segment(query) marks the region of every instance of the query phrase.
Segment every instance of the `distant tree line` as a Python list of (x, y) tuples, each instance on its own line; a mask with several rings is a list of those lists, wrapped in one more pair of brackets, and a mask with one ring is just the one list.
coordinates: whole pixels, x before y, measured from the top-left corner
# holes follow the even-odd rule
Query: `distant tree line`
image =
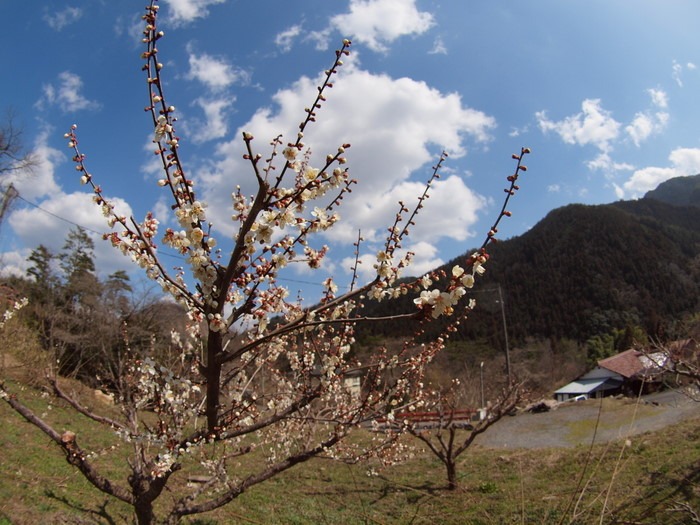
[(134, 294), (128, 273), (120, 270), (100, 279), (96, 270), (93, 241), (84, 229), (77, 227), (70, 231), (60, 252), (54, 253), (44, 245), (40, 245), (32, 251), (28, 258), (29, 266), (26, 278), (11, 277), (5, 283), (29, 299), (28, 306), (19, 314), (38, 337), (41, 347), (51, 359), (60, 375), (79, 378), (95, 387), (109, 387), (112, 379), (120, 374), (120, 364), (126, 356), (127, 342), (131, 342), (130, 348), (144, 349), (161, 356), (168, 352), (171, 327), (174, 320), (183, 316), (181, 309), (173, 304), (161, 304), (147, 297), (138, 297)]

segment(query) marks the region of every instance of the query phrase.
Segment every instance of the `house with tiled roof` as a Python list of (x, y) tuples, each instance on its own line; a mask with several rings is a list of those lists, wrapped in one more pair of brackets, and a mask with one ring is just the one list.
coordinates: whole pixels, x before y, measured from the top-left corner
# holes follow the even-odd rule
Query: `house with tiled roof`
[(634, 349), (630, 349), (613, 356), (600, 360), (595, 368), (563, 387), (554, 392), (556, 401), (565, 401), (583, 396), (587, 398), (597, 398), (621, 393), (629, 395), (636, 395), (654, 390), (660, 387), (659, 378), (663, 371), (666, 358), (665, 353), (647, 353)]

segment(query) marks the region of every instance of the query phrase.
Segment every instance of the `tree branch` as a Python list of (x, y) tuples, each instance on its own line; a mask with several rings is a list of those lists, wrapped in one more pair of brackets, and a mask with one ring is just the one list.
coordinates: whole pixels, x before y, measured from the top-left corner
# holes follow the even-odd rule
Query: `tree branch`
[(101, 491), (133, 506), (134, 498), (130, 492), (101, 475), (87, 459), (87, 454), (81, 449), (76, 440), (76, 436), (71, 430), (60, 434), (52, 427), (19, 401), (15, 395), (7, 392), (4, 385), (0, 385), (0, 398), (4, 399), (10, 407), (23, 417), (31, 424), (38, 428), (48, 436), (64, 451), (68, 463), (77, 468), (90, 483)]

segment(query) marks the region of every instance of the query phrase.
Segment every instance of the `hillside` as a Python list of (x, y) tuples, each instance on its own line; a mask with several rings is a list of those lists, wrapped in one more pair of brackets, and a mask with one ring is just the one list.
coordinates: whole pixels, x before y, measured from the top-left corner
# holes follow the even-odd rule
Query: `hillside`
[[(537, 523), (600, 523), (604, 498), (611, 518), (604, 523), (684, 524), (693, 522), (681, 503), (689, 509), (699, 509), (697, 454), (700, 420), (688, 414), (687, 419), (654, 432), (634, 435), (628, 445), (623, 438), (605, 444), (600, 436), (606, 430), (628, 438), (633, 422), (641, 422), (665, 410), (678, 412), (677, 406), (636, 405), (626, 400), (609, 399), (566, 406), (548, 414), (521, 414), (503, 420), (480, 436), (476, 444), (465, 453), (459, 468), (460, 490), (446, 491), (444, 467), (417, 441), (407, 441), (412, 453), (406, 461), (387, 469), (375, 461), (353, 464), (316, 458), (247, 491), (228, 506), (188, 522), (192, 524), (277, 523), (348, 525), (375, 523), (452, 524)], [(0, 403), (0, 448), (5, 452), (0, 467), (4, 482), (0, 484), (0, 524), (53, 523), (132, 523), (130, 510), (117, 499), (106, 499), (73, 470), (42, 434), (25, 423), (4, 403)], [(74, 419), (63, 403), (54, 403), (46, 417), (55, 422), (69, 421), (97, 457), (96, 462), (115, 473), (126, 472), (125, 445), (104, 449), (114, 436), (112, 430), (83, 418)], [(566, 448), (531, 442), (535, 449), (520, 445), (524, 436), (517, 436), (517, 442), (503, 440), (517, 423), (517, 430), (539, 442), (544, 429), (553, 427)], [(35, 406), (47, 405), (40, 392), (28, 386), (23, 394)], [(354, 438), (361, 441), (372, 438), (359, 429)], [(577, 500), (581, 505), (577, 512), (572, 505)], [(595, 434), (596, 446), (589, 446)], [(586, 485), (578, 484), (585, 475)]]
[(650, 191), (645, 195), (645, 199), (653, 199), (677, 206), (693, 206), (700, 207), (700, 173), (699, 175), (672, 178), (662, 183), (655, 189)]
[[(463, 338), (499, 338), (501, 315), (497, 289), (500, 284), (504, 300), (510, 337), (521, 342), (530, 337), (549, 339), (565, 338), (583, 341), (594, 335), (608, 333), (614, 328), (624, 328), (627, 324), (640, 325), (651, 335), (662, 337), (676, 319), (700, 310), (700, 207), (671, 205), (666, 200), (680, 201), (679, 195), (689, 196), (687, 179), (683, 184), (666, 183), (643, 199), (602, 205), (569, 205), (552, 211), (525, 234), (491, 246), (487, 273), (474, 290), (479, 306), (468, 322), (459, 327)], [(386, 323), (371, 330), (375, 335), (394, 336), (404, 329), (395, 324)], [(381, 303), (367, 306), (377, 312), (388, 307)], [(442, 267), (447, 270), (465, 257), (459, 257)], [(700, 181), (700, 176), (682, 178)]]

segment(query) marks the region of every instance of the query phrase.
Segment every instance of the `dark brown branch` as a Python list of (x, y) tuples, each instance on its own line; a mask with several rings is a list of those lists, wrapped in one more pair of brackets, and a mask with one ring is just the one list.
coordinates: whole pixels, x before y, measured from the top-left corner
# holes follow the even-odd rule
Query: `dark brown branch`
[(23, 417), (31, 424), (38, 428), (48, 436), (65, 452), (67, 462), (77, 468), (90, 483), (101, 491), (115, 497), (128, 504), (134, 505), (134, 498), (130, 492), (101, 475), (87, 459), (87, 454), (81, 449), (76, 440), (76, 436), (71, 430), (60, 434), (52, 427), (19, 401), (14, 394), (7, 393), (3, 385), (0, 385), (0, 395), (9, 405), (14, 410)]
[(98, 415), (92, 412), (79, 403), (59, 387), (57, 380), (54, 377), (48, 380), (52, 386), (56, 396), (64, 400), (79, 413), (99, 423), (107, 425), (114, 429), (118, 429), (125, 430), (126, 428), (123, 424), (110, 418)]
[(280, 473), (308, 460), (320, 454), (325, 450), (333, 446), (343, 438), (343, 434), (336, 433), (315, 447), (292, 456), (267, 468), (259, 473), (248, 477), (237, 485), (230, 484), (227, 492), (216, 498), (195, 505), (191, 498), (182, 498), (171, 513), (171, 518), (179, 518), (186, 515), (197, 514), (214, 510), (229, 503), (253, 486), (265, 481)]

